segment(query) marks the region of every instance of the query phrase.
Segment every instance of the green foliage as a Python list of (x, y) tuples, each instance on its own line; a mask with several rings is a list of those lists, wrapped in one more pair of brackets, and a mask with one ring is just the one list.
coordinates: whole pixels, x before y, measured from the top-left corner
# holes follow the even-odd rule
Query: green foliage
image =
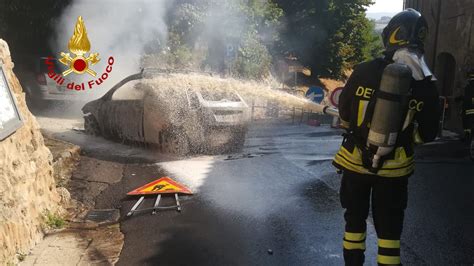
[(283, 24), (280, 30), (281, 37), (274, 52), (275, 54), (294, 55), (299, 59), (302, 64), (311, 67), (312, 71), (320, 72), (322, 63), (326, 61), (327, 53), (327, 44), (328, 32), (326, 22), (329, 17), (328, 10), (328, 1), (318, 1), (296, 0), (292, 1), (280, 0), (274, 0), (284, 11)]
[(284, 15), (283, 10), (270, 0), (268, 1), (254, 0), (240, 1), (241, 15), (247, 19), (242, 28), (242, 36), (239, 44), (239, 48), (233, 66), (231, 73), (242, 78), (256, 79), (260, 79), (269, 75), (272, 62), (272, 58), (269, 51), (274, 43), (279, 37), (276, 29), (280, 24), (280, 18)]
[(73, 0), (56, 1), (58, 0), (29, 1), (1, 0), (0, 3), (0, 37), (8, 42), (13, 53), (44, 54), (49, 52), (48, 42), (47, 41), (54, 32), (55, 24), (60, 15), (64, 10)]
[(317, 1), (295, 0), (296, 1), (275, 0), (283, 8), (287, 27), (283, 30), (279, 53), (296, 55), (303, 64), (311, 67), (312, 71), (318, 75), (342, 79), (346, 70), (358, 63), (376, 57), (381, 51), (380, 42), (378, 36), (374, 35), (374, 26), (365, 16), (365, 8), (373, 3), (369, 0), (339, 0)]
[(283, 17), (284, 13), (282, 9), (277, 5), (271, 1), (250, 0), (247, 2), (243, 2), (241, 5), (241, 9), (243, 13), (247, 18), (247, 22), (249, 30), (254, 30), (266, 42), (274, 41), (278, 39), (278, 35), (276, 29), (281, 23), (280, 19)]
[(345, 77), (344, 72), (359, 62), (369, 59), (369, 50), (368, 46), (372, 36), (373, 27), (371, 28), (370, 22), (365, 16), (365, 7), (371, 4), (371, 0), (331, 0), (329, 6), (329, 13), (331, 14), (332, 26), (329, 28), (330, 32), (328, 40), (329, 42), (329, 59), (326, 68), (330, 77), (341, 79)]
[[(214, 71), (229, 73), (233, 75), (245, 78), (260, 79), (269, 74), (272, 60), (269, 50), (278, 37), (276, 29), (280, 23), (280, 19), (283, 15), (283, 10), (271, 1), (249, 0), (200, 0), (183, 0), (175, 2), (167, 19), (169, 27), (169, 39), (166, 54), (168, 67), (209, 68)], [(226, 50), (228, 45), (235, 46), (235, 55), (229, 55)]]
[(174, 35), (175, 39), (175, 43), (170, 44), (175, 46), (177, 41), (179, 45), (192, 45), (196, 40), (204, 25), (206, 14), (206, 6), (205, 1), (199, 4), (195, 3), (182, 2), (177, 4), (172, 8), (168, 17), (167, 23), (169, 32), (170, 35)]
[(187, 45), (186, 43), (182, 43), (182, 38), (177, 34), (173, 32), (170, 32), (169, 37), (168, 44), (169, 50), (166, 54), (166, 64), (171, 68), (181, 69), (183, 68), (187, 69), (192, 68), (197, 65), (197, 53), (193, 52), (192, 48)]
[(17, 253), (17, 255), (18, 261), (22, 262), (23, 261), (26, 259), (27, 254), (23, 253)]
[(380, 33), (376, 32), (375, 27), (375, 22), (373, 21), (368, 21), (369, 24), (365, 33), (364, 33), (366, 44), (363, 48), (364, 58), (366, 60), (368, 60), (382, 56), (383, 50), (384, 52), (384, 47)]
[(49, 212), (51, 211), (46, 211), (44, 215), (45, 221), (46, 226), (48, 226), (48, 228), (54, 229), (58, 229), (62, 228), (65, 224), (65, 222), (63, 218), (56, 214)]
[(242, 42), (238, 52), (238, 56), (233, 65), (232, 72), (235, 76), (252, 79), (259, 79), (265, 77), (269, 74), (271, 66), (271, 57), (266, 47), (259, 41), (255, 35), (249, 34)]
[[(273, 59), (288, 54), (296, 55), (302, 64), (311, 68), (315, 74), (340, 79), (344, 78), (344, 73), (358, 63), (378, 56), (382, 49), (379, 37), (374, 34), (374, 25), (365, 16), (365, 8), (371, 4), (371, 0), (336, 0), (318, 1), (298, 0), (292, 1), (276, 0), (177, 0), (168, 15), (169, 38), (165, 61), (169, 67), (208, 68), (214, 71), (231, 74), (243, 78), (260, 79), (269, 74)], [(230, 57), (226, 50), (227, 45), (238, 47), (236, 55)]]
[[(343, 78), (346, 71), (358, 63), (379, 56), (383, 48), (379, 36), (373, 32), (374, 24), (365, 17), (365, 8), (372, 4), (371, 0), (329, 0), (321, 1), (299, 0), (176, 0), (171, 2), (165, 18), (168, 29), (168, 41), (164, 42), (145, 44), (146, 55), (144, 60), (150, 62), (159, 67), (197, 69), (208, 69), (245, 78), (260, 79), (269, 74), (273, 61), (290, 54), (296, 56), (300, 63), (311, 68), (314, 75)], [(14, 54), (48, 54), (48, 42), (54, 33), (54, 24), (72, 0), (59, 1), (55, 0), (33, 1), (27, 4), (13, 0), (2, 0), (0, 6), (0, 36), (8, 41)], [(229, 45), (235, 47), (235, 53), (229, 55), (227, 49)]]

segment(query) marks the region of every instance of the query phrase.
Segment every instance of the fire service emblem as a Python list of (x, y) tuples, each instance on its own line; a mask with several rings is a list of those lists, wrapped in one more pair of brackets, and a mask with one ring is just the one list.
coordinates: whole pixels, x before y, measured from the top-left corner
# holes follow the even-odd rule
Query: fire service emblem
[(82, 16), (79, 16), (76, 23), (74, 30), (74, 34), (69, 41), (68, 46), (69, 51), (75, 55), (75, 57), (73, 57), (68, 53), (61, 52), (61, 57), (58, 61), (70, 68), (61, 73), (65, 76), (73, 72), (79, 74), (87, 73), (95, 77), (97, 73), (88, 67), (92, 66), (100, 61), (99, 54), (97, 53), (90, 53), (89, 56), (86, 55), (90, 50), (91, 45), (90, 44)]
[[(67, 67), (67, 69), (61, 73), (55, 73), (55, 58), (51, 56), (44, 61), (48, 69), (48, 75), (61, 89), (65, 84), (65, 87), (70, 90), (83, 91), (87, 88), (92, 89), (97, 86), (100, 86), (103, 82), (107, 80), (112, 71), (115, 60), (113, 56), (109, 56), (107, 60), (107, 65), (101, 75), (97, 75), (95, 71), (89, 68), (100, 62), (99, 53), (89, 53), (91, 46), (86, 30), (82, 16), (79, 16), (76, 23), (73, 34), (68, 43), (69, 53), (60, 52), (61, 57), (58, 61)], [(78, 83), (72, 81), (65, 83), (65, 77), (73, 72), (77, 74), (82, 74), (87, 73), (95, 78), (86, 82)], [(74, 54), (72, 57), (70, 53)]]

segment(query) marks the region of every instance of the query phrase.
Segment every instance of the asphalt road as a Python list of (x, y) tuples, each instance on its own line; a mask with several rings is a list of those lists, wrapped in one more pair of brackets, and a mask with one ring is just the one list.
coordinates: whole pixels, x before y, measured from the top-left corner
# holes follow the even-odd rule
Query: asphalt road
[(458, 141), (447, 141), (443, 142), (436, 142), (420, 148), (417, 153), (418, 161), (415, 174), (409, 180), (409, 202), (406, 214), (404, 234), (403, 236), (404, 244), (403, 250), (415, 253), (423, 264), (436, 265), (474, 265), (474, 163), (467, 158), (468, 149)]
[[(126, 166), (122, 182), (112, 186), (102, 193), (97, 200), (96, 208), (120, 208), (122, 216), (121, 229), (125, 235), (125, 245), (118, 265), (342, 265), (343, 211), (339, 205), (338, 190), (340, 176), (336, 174), (330, 162), (341, 141), (338, 132), (325, 126), (317, 128), (297, 125), (256, 125), (250, 130), (243, 152), (230, 156), (205, 156), (159, 163), (134, 163)], [(404, 233), (402, 241), (402, 260), (405, 265), (472, 265), (474, 261), (474, 196), (474, 164), (469, 162), (461, 145), (452, 141), (445, 141), (419, 148), (416, 174), (409, 179), (409, 205), (406, 215)], [(164, 211), (154, 215), (147, 213), (128, 218), (124, 217), (138, 198), (125, 196), (127, 192), (164, 175), (168, 175), (188, 186), (196, 193), (192, 196), (182, 197), (183, 212)], [(369, 221), (366, 257), (367, 265), (375, 265), (376, 247), (376, 236), (372, 225)], [(144, 206), (152, 206), (154, 198), (148, 197)], [(173, 198), (165, 198), (162, 204), (174, 204)]]

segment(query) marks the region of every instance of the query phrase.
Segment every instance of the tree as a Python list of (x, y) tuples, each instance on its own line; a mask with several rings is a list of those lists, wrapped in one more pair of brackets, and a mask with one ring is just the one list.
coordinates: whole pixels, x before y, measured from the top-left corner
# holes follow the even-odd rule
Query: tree
[(364, 33), (366, 40), (365, 40), (367, 44), (363, 49), (364, 56), (364, 60), (368, 60), (379, 57), (381, 56), (384, 50), (383, 42), (382, 41), (382, 37), (380, 33), (376, 31), (375, 26), (375, 21), (369, 19), (368, 24), (366, 30)]
[(254, 79), (260, 79), (268, 75), (271, 67), (272, 59), (266, 47), (260, 42), (255, 34), (248, 33), (241, 42), (237, 57), (235, 61), (232, 66), (232, 74), (236, 76), (245, 78)]
[(318, 1), (296, 0), (292, 1), (280, 0), (274, 0), (278, 5), (284, 11), (283, 24), (280, 28), (281, 36), (280, 40), (275, 48), (274, 54), (292, 55), (296, 56), (303, 64), (310, 67), (315, 73), (319, 73), (322, 65), (326, 61), (328, 31), (326, 21), (329, 17), (328, 12), (328, 1)]
[(59, 1), (55, 0), (33, 1), (2, 0), (0, 3), (0, 37), (6, 40), (9, 44), (11, 50), (13, 55), (22, 54), (48, 54), (50, 50), (48, 42), (55, 28), (57, 20), (62, 12), (71, 2), (71, 0)]
[(331, 16), (329, 28), (328, 49), (328, 58), (326, 68), (327, 74), (331, 77), (340, 79), (345, 78), (345, 71), (350, 68), (355, 64), (368, 59), (367, 47), (372, 39), (371, 38), (372, 31), (369, 21), (365, 16), (365, 8), (371, 4), (371, 0), (331, 0), (329, 6), (329, 12)]
[[(277, 28), (284, 11), (271, 1), (251, 0), (199, 0), (178, 0), (174, 4), (167, 18), (169, 30), (168, 53), (169, 62), (191, 62), (186, 66), (194, 66), (209, 67), (214, 71), (230, 73), (240, 77), (258, 79), (267, 75), (270, 71), (272, 59), (269, 50), (278, 38)], [(229, 55), (226, 49), (227, 45), (235, 46), (236, 55)], [(175, 67), (179, 67), (183, 64), (174, 64)]]
[(373, 3), (369, 0), (338, 0), (316, 1), (297, 0), (293, 1), (275, 0), (285, 13), (284, 19), (285, 25), (281, 35), (282, 39), (278, 47), (280, 54), (294, 54), (305, 65), (311, 67), (313, 74), (341, 79), (345, 77), (344, 72), (357, 63), (369, 59), (380, 52), (378, 37), (373, 34), (373, 25), (365, 16), (365, 8)]

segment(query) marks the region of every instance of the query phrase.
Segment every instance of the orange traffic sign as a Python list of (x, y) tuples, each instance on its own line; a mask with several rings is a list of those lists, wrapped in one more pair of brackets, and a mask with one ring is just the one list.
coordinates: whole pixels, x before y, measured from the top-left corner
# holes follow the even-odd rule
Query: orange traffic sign
[(127, 193), (127, 195), (141, 195), (164, 194), (170, 194), (174, 193), (189, 194), (193, 194), (188, 188), (181, 184), (175, 181), (168, 177), (163, 177)]

